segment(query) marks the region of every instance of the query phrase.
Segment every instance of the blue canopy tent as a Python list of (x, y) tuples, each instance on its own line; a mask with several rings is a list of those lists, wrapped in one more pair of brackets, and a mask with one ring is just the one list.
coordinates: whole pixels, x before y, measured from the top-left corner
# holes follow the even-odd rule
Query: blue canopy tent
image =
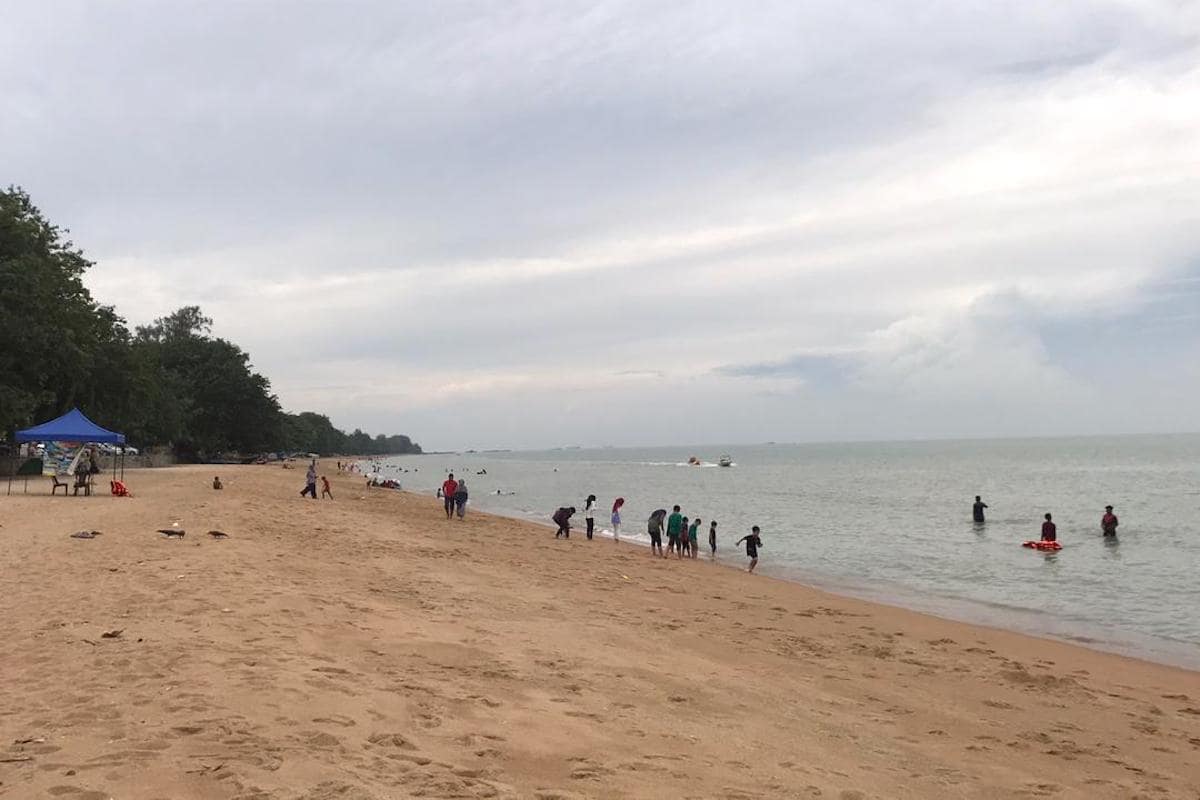
[[(123, 477), (123, 462), (125, 438), (124, 434), (111, 431), (101, 427), (90, 420), (77, 407), (55, 419), (27, 429), (16, 431), (15, 438), (16, 443), (31, 442), (49, 442), (58, 441), (113, 444), (122, 445), (122, 479)], [(12, 476), (10, 474), (9, 493), (11, 493)], [(114, 460), (114, 476), (116, 471), (116, 464)]]
[(25, 430), (17, 431), (15, 437), (16, 442), (75, 441), (94, 443), (125, 444), (125, 434), (112, 432), (97, 425), (76, 408), (57, 418)]

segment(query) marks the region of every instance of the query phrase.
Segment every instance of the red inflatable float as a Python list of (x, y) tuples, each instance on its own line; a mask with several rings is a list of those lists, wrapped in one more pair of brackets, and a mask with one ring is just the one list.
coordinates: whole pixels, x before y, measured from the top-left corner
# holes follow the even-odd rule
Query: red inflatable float
[(1027, 541), (1022, 544), (1023, 547), (1046, 551), (1056, 551), (1062, 549), (1062, 547), (1057, 541)]

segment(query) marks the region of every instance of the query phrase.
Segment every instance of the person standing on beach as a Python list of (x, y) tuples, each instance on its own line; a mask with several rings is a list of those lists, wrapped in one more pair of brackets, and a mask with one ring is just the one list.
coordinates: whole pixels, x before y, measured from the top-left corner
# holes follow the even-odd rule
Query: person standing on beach
[(300, 494), (302, 498), (306, 495), (311, 495), (311, 499), (317, 499), (317, 488), (316, 490), (317, 476), (316, 463), (315, 459), (309, 466), (306, 473), (306, 483), (305, 487)]
[(452, 519), (454, 508), (454, 498), (458, 485), (453, 473), (450, 473), (441, 488), (441, 493), (444, 500), (444, 508), (447, 520)]
[(710, 523), (709, 537), (710, 557), (715, 559), (715, 555), (717, 547), (717, 527), (718, 523), (715, 520)]
[(569, 538), (570, 530), (570, 519), (576, 512), (576, 507), (560, 507), (551, 518), (558, 526), (556, 533), (556, 539), (561, 537), (565, 538)]
[(674, 505), (672, 514), (667, 518), (667, 552), (671, 553), (676, 551), (678, 547), (678, 540), (683, 524), (683, 517), (680, 511), (680, 505)]
[(1115, 537), (1117, 532), (1117, 528), (1119, 524), (1119, 520), (1113, 512), (1113, 506), (1109, 505), (1105, 507), (1105, 513), (1102, 518), (1101, 523), (1102, 532), (1105, 537)]
[(984, 510), (988, 508), (987, 504), (986, 504), (981, 501), (981, 496), (977, 495), (973, 506), (973, 519), (975, 523), (985, 523), (985, 517)]
[(688, 517), (684, 516), (680, 527), (679, 534), (676, 540), (676, 551), (678, 558), (683, 558), (689, 549), (688, 531), (689, 527), (689, 521)]
[(691, 558), (695, 560), (698, 556), (698, 530), (703, 521), (697, 517), (691, 524), (688, 530), (688, 545)]
[(757, 563), (757, 549), (762, 546), (760, 535), (760, 529), (757, 525), (753, 526), (751, 534), (742, 538), (735, 543), (735, 547), (743, 542), (746, 544), (746, 554), (751, 559), (748, 569), (748, 573), (753, 573)]
[(1041, 541), (1050, 542), (1056, 542), (1056, 526), (1052, 521), (1052, 516), (1049, 512), (1044, 515), (1044, 520), (1041, 530)]
[(586, 527), (586, 538), (592, 541), (594, 532), (594, 522), (595, 508), (597, 499), (594, 494), (589, 494), (585, 501), (584, 515)]
[(456, 512), (459, 519), (463, 519), (465, 514), (466, 507), (468, 500), (468, 492), (465, 479), (458, 479), (453, 498)]
[(653, 512), (648, 520), (648, 531), (651, 541), (652, 555), (665, 557), (662, 546), (662, 537), (664, 522), (668, 512), (664, 509), (658, 509)]
[(613, 533), (614, 542), (619, 541), (619, 533), (621, 522), (620, 510), (624, 504), (624, 498), (618, 497), (614, 502), (611, 515), (611, 522)]

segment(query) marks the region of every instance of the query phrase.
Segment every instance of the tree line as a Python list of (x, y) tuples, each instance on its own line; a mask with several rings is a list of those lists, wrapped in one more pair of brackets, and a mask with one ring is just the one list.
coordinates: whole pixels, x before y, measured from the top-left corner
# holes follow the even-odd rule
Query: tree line
[(204, 459), (230, 453), (294, 452), (376, 454), (420, 453), (420, 446), (403, 435), (373, 437), (357, 429), (349, 435), (333, 426), (325, 414), (283, 412), (267, 378), (253, 369), (249, 355), (234, 343), (211, 334), (211, 322), (197, 306), (187, 306), (132, 331), (112, 307), (95, 302), (82, 280), (91, 263), (60, 228), (49, 223), (23, 190), (13, 187), (0, 192), (0, 438), (11, 442), (13, 431), (54, 418), (76, 406), (100, 425), (125, 433), (129, 442), (140, 446), (167, 445), (183, 459)]

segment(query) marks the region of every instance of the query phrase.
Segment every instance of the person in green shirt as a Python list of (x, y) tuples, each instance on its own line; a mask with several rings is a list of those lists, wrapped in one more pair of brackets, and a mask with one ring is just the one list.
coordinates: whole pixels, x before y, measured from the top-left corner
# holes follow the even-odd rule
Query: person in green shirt
[(680, 511), (680, 505), (674, 505), (673, 512), (668, 518), (667, 523), (667, 532), (668, 542), (667, 553), (669, 554), (678, 550), (678, 544), (683, 525), (683, 517)]
[(687, 535), (689, 542), (690, 557), (696, 560), (698, 552), (698, 529), (702, 522), (700, 518), (696, 518), (691, 524), (688, 529)]

